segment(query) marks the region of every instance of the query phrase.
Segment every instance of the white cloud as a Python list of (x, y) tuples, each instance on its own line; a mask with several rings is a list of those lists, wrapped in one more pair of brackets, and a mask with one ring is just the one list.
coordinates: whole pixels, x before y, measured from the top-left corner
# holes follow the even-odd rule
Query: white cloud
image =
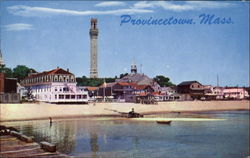
[(13, 24), (5, 25), (4, 28), (8, 31), (17, 31), (30, 30), (34, 29), (33, 26), (33, 25), (22, 23), (15, 23), (17, 24)]
[[(74, 15), (78, 16), (97, 15), (114, 15), (142, 13), (153, 13), (155, 8), (162, 8), (166, 10), (175, 11), (185, 11), (196, 10), (207, 9), (222, 8), (234, 6), (235, 4), (230, 3), (226, 2), (202, 1), (194, 1), (178, 2), (156, 1), (141, 1), (133, 4), (131, 7), (123, 9), (105, 10), (102, 11), (98, 10), (85, 10), (81, 11), (64, 9), (49, 8), (43, 7), (34, 7), (23, 5), (18, 5), (7, 7), (7, 10), (12, 14), (20, 16), (29, 17), (41, 17), (45, 16), (62, 15)], [(95, 5), (101, 7), (114, 6), (118, 6), (125, 5), (125, 3), (123, 2), (116, 1), (112, 1), (108, 2), (101, 2)]]
[(106, 2), (101, 2), (95, 5), (95, 6), (100, 7), (109, 7), (118, 6), (122, 6), (126, 5), (126, 3), (118, 1), (108, 1)]
[(10, 12), (10, 13), (15, 15), (27, 17), (42, 16), (61, 15), (76, 15), (80, 16), (93, 15), (117, 15), (126, 14), (145, 13), (152, 13), (153, 11), (154, 10), (144, 9), (135, 8), (121, 9), (112, 10), (98, 11), (87, 10), (85, 11), (79, 11), (63, 9), (48, 8), (42, 7), (33, 7), (22, 5), (17, 5), (15, 6), (11, 6), (6, 9)]
[(148, 8), (153, 8), (160, 7), (166, 10), (177, 11), (187, 11), (194, 10), (207, 9), (222, 8), (229, 7), (233, 6), (233, 4), (226, 2), (220, 2), (202, 1), (196, 1), (178, 2), (180, 3), (174, 2), (158, 1), (154, 2), (156, 1), (147, 2), (149, 1), (142, 1), (134, 4), (133, 8), (143, 9)]

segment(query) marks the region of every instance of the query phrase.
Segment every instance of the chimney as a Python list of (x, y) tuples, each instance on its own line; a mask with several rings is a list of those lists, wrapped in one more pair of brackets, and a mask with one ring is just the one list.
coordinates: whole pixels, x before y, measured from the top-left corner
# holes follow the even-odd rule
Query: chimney
[(69, 68), (67, 68), (67, 72), (69, 72)]
[(59, 66), (57, 66), (57, 69), (59, 69)]

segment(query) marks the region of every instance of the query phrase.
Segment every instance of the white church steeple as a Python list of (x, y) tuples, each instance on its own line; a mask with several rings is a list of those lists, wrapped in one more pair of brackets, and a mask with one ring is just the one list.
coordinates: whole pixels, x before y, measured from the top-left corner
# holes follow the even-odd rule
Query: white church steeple
[(137, 67), (135, 61), (135, 59), (133, 59), (131, 66), (131, 74), (136, 74), (137, 72)]
[(1, 67), (5, 66), (4, 61), (2, 55), (1, 48), (0, 51), (0, 67)]

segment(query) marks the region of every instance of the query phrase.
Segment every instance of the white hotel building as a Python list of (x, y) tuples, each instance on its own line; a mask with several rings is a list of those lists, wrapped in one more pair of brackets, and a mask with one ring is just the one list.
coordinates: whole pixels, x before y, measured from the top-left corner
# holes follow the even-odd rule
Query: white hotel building
[(30, 91), (35, 100), (40, 101), (52, 103), (87, 103), (89, 98), (88, 93), (88, 92), (81, 89), (76, 86), (76, 80), (74, 75), (67, 70), (67, 71), (60, 68), (58, 68), (53, 70), (40, 73), (34, 73), (30, 75), (21, 81), (21, 85), (23, 86)]

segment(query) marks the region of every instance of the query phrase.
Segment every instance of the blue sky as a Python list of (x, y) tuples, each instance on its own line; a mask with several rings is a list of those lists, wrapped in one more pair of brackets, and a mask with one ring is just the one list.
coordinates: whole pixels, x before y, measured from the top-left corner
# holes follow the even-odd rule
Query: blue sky
[[(97, 18), (99, 31), (98, 44), (99, 61), (98, 65), (100, 77), (113, 77), (122, 73), (129, 72), (133, 57), (135, 60), (139, 71), (144, 73), (151, 77), (158, 75), (164, 75), (169, 77), (171, 81), (177, 84), (183, 81), (190, 80), (197, 80), (204, 84), (216, 85), (216, 76), (219, 75), (220, 83), (221, 86), (249, 86), (249, 2), (210, 2), (198, 1), (194, 2), (136, 1), (39, 1), (1, 1), (1, 48), (6, 66), (12, 68), (18, 65), (26, 65), (40, 71), (44, 71), (53, 69), (57, 67), (68, 68), (77, 76), (89, 76), (90, 41), (89, 32), (91, 18)], [(127, 23), (120, 25), (121, 19), (121, 15), (129, 15), (134, 19), (148, 19), (151, 17), (154, 19), (167, 19), (171, 17), (177, 18), (192, 19), (196, 22), (195, 24), (157, 25), (134, 25)], [(232, 23), (228, 24), (199, 24), (199, 15), (203, 13), (213, 15), (220, 18), (231, 18)]]

